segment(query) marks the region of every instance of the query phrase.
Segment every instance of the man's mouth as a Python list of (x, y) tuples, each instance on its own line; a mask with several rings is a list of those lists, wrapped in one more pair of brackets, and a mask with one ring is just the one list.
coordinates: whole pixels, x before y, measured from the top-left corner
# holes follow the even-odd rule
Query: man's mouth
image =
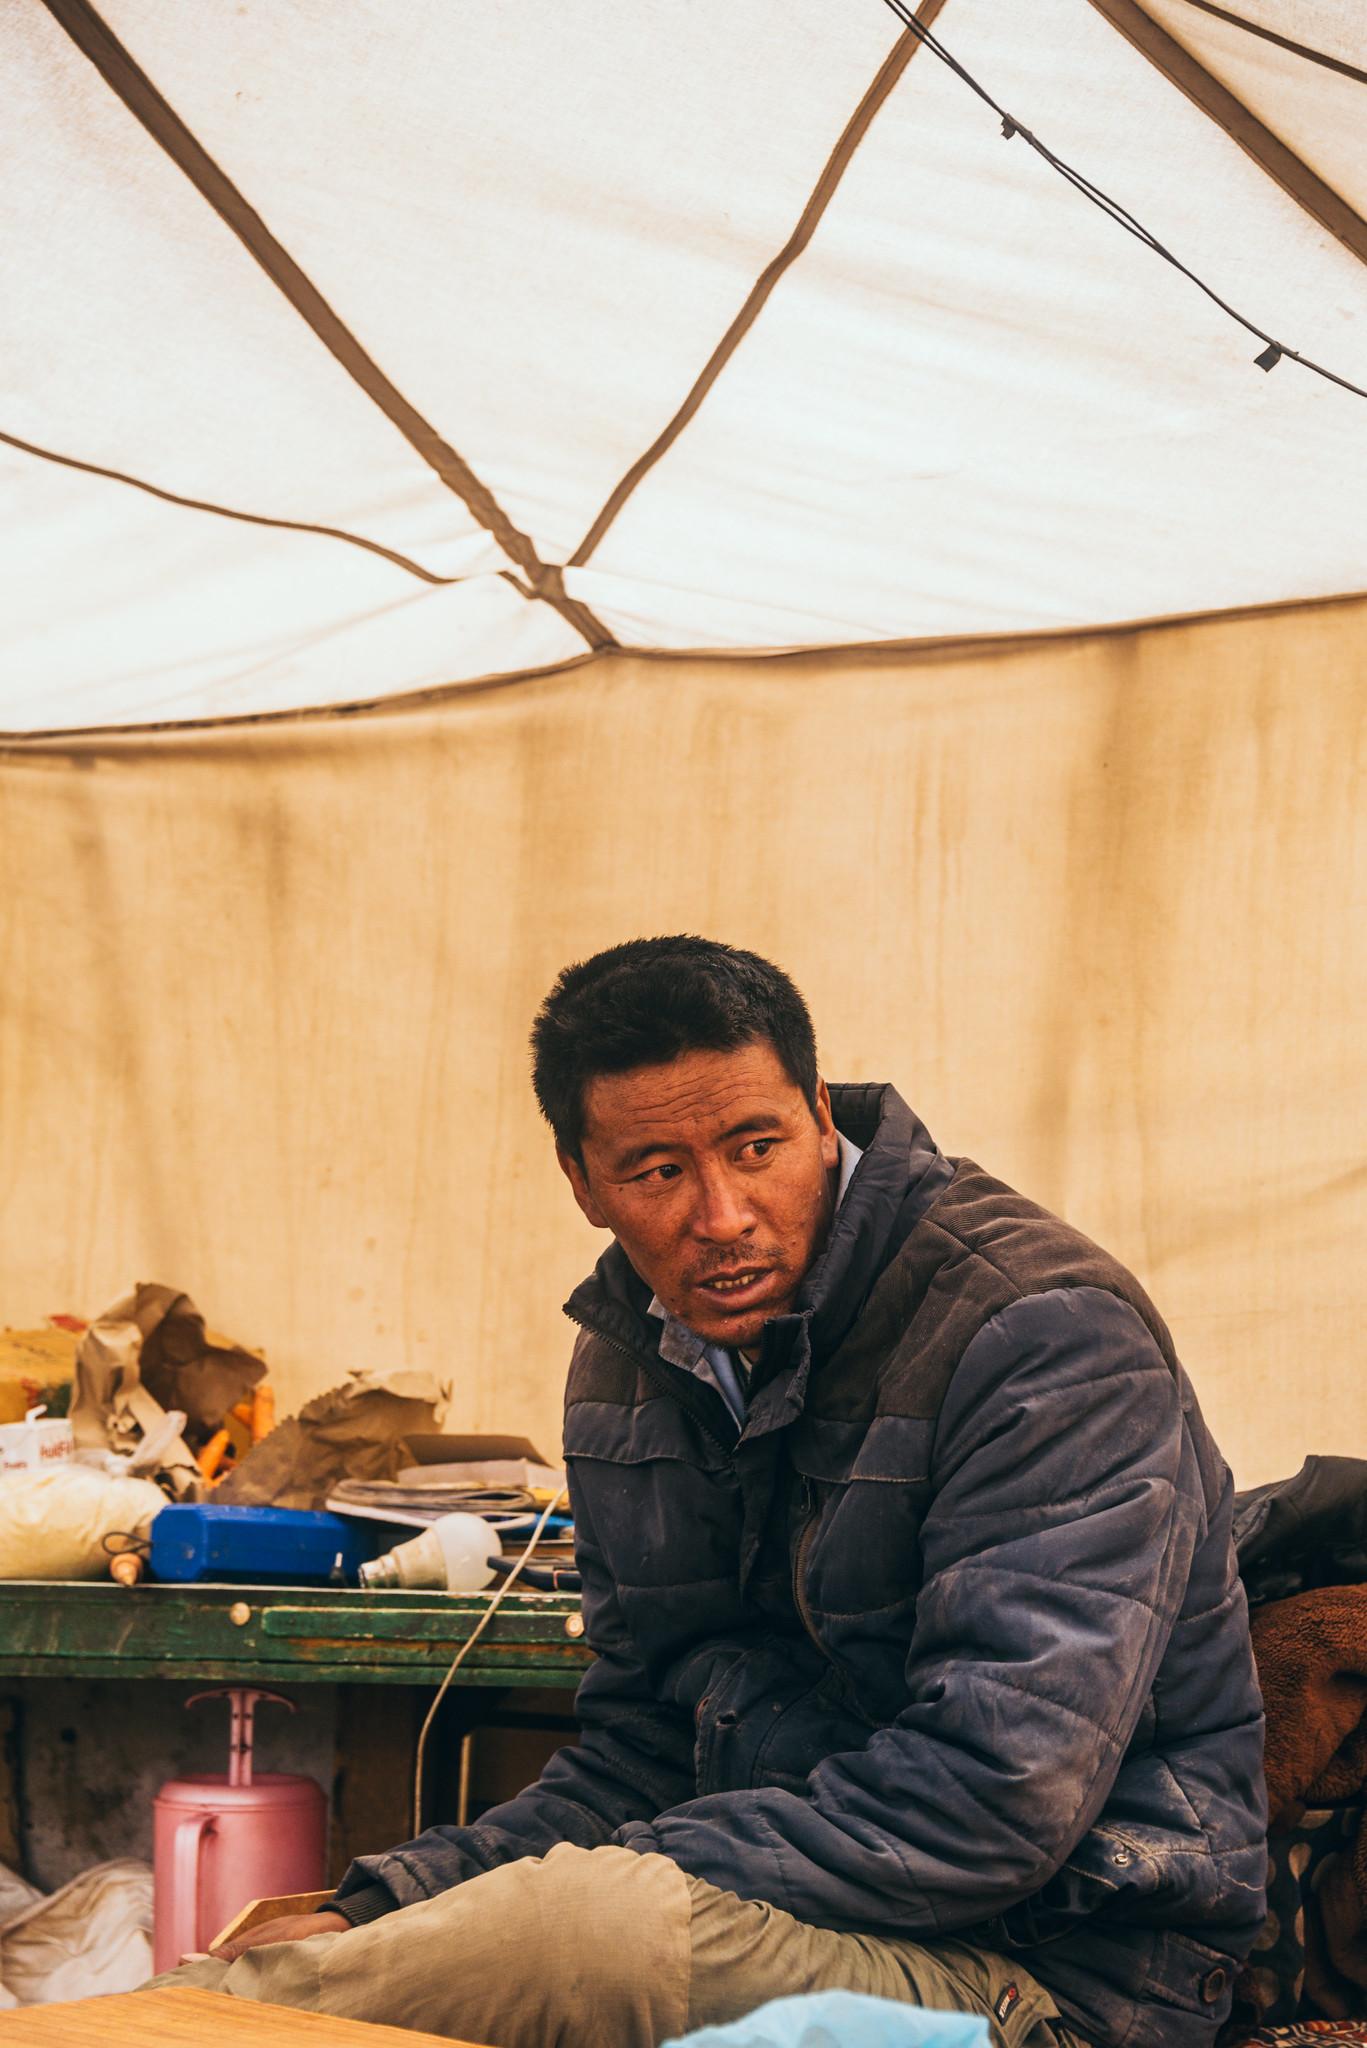
[(710, 1276), (696, 1283), (698, 1289), (730, 1305), (741, 1305), (751, 1297), (760, 1293), (771, 1278), (773, 1268), (752, 1267)]

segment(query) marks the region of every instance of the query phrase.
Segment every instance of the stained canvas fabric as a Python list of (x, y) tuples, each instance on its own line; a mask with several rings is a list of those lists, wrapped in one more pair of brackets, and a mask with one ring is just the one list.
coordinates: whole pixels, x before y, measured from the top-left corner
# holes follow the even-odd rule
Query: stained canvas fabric
[(425, 1369), (453, 1387), (450, 1428), (524, 1432), (553, 1457), (572, 1332), (559, 1307), (603, 1249), (562, 1183), (528, 1083), (526, 1036), (537, 1005), (565, 962), (640, 932), (700, 931), (756, 948), (786, 965), (808, 997), (831, 1078), (893, 1081), (942, 1140), (1083, 1228), (1133, 1269), (1161, 1308), (1240, 1486), (1283, 1478), (1310, 1452), (1361, 1446), (1367, 1426), (1363, 1089), (1366, 702), (1361, 680), (1367, 606), (1356, 602), (1162, 629), (940, 654), (803, 655), (773, 662), (608, 660), (409, 712), (241, 730), (55, 742), (0, 754), (0, 868), (23, 884), (0, 892), (0, 1296), (17, 1327), (115, 1299), (133, 1272), (186, 1275), (211, 1322), (265, 1352), (281, 1416), (355, 1367)]

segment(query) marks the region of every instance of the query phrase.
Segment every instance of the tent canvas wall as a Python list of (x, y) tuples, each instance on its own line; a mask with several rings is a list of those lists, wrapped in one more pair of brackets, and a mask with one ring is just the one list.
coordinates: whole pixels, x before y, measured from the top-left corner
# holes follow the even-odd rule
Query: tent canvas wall
[(411, 712), (259, 729), (69, 742), (0, 765), (0, 860), (27, 883), (0, 908), (0, 1120), (6, 1158), (0, 1210), (7, 1315), (101, 1306), (137, 1276), (178, 1280), (233, 1334), (264, 1345), (287, 1402), (363, 1364), (426, 1363), (453, 1382), (457, 1426), (521, 1429), (553, 1445), (572, 1332), (558, 1307), (601, 1247), (562, 1186), (525, 1077), (528, 1020), (560, 964), (644, 928), (716, 932), (784, 960), (812, 1001), (830, 1074), (895, 1080), (941, 1140), (1058, 1208), (1132, 1263), (1161, 1304), (1240, 1481), (1276, 1476), (1308, 1450), (1359, 1447), (1367, 1415), (1359, 1348), (1367, 1307), (1360, 1055), (1367, 869), (1362, 651), (1367, 602), (937, 657), (850, 654), (755, 663), (616, 659)]
[[(553, 1436), (567, 1334), (556, 1307), (595, 1249), (560, 1187), (524, 1081), (529, 1015), (562, 961), (633, 931), (696, 927), (774, 952), (808, 989), (831, 1073), (895, 1079), (941, 1138), (1059, 1207), (1132, 1261), (1167, 1313), (1243, 1482), (1362, 1438), (1362, 1129), (1353, 1055), (1362, 952), (1362, 736), (1367, 404), (1291, 363), (1255, 369), (1256, 340), (1063, 184), (875, 0), (660, 4), (247, 6), (193, 25), (167, 0), (25, 0), (0, 26), (10, 103), (0, 201), (8, 293), (1, 449), (0, 786), (0, 1313), (97, 1308), (137, 1276), (180, 1280), (224, 1326), (266, 1347), (287, 1401), (362, 1363), (431, 1362), (455, 1381), (454, 1418)], [(1367, 382), (1366, 36), (1324, 3), (927, 0), (919, 14), (1031, 128), (1102, 183), (1262, 329)]]

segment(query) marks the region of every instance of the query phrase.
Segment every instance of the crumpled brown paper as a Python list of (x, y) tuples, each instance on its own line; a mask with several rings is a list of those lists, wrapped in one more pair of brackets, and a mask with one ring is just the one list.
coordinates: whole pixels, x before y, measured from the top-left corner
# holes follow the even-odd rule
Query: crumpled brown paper
[(406, 1441), (409, 1435), (433, 1431), (436, 1409), (446, 1392), (429, 1374), (403, 1370), (386, 1375), (358, 1370), (344, 1384), (311, 1399), (296, 1416), (285, 1419), (260, 1443), (254, 1446), (215, 1490), (214, 1503), (308, 1509), (324, 1507), (328, 1493), (342, 1479), (391, 1479), (412, 1460)]
[(185, 1414), (184, 1435), (167, 1448), (167, 1469), (177, 1480), (177, 1491), (189, 1491), (197, 1478), (192, 1455), (221, 1426), (227, 1413), (266, 1375), (265, 1362), (239, 1346), (210, 1336), (201, 1313), (186, 1294), (162, 1284), (144, 1283), (97, 1318), (82, 1337), (77, 1355), (71, 1419), (77, 1447), (130, 1452), (174, 1410)]

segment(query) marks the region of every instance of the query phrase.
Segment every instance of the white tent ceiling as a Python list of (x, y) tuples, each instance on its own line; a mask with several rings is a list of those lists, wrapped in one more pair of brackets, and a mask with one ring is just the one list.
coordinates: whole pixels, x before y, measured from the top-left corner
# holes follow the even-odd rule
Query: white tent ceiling
[[(1260, 373), (1257, 340), (1065, 184), (875, 0), (461, 0), (264, 0), (209, 10), (151, 0), (11, 0), (0, 19), (6, 106), (0, 162), (0, 728), (22, 732), (239, 715), (384, 698), (559, 664), (595, 646), (754, 650), (1035, 632), (1331, 595), (1367, 587), (1367, 402), (1288, 361)], [(1355, 0), (925, 0), (920, 16), (1016, 118), (1107, 190), (1254, 324), (1359, 384), (1367, 381), (1367, 16)]]

